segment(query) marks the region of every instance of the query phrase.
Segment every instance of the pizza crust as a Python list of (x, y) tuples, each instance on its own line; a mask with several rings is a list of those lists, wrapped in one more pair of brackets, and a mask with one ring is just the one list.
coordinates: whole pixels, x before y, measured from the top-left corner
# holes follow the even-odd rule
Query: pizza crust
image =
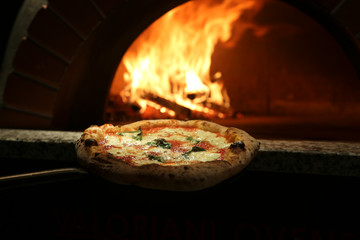
[[(90, 171), (106, 179), (120, 184), (133, 185), (153, 189), (177, 191), (194, 191), (204, 189), (215, 185), (237, 174), (247, 166), (255, 156), (259, 149), (260, 143), (255, 139), (245, 132), (236, 128), (228, 128), (212, 122), (200, 120), (193, 120), (185, 121), (164, 119), (166, 120), (145, 120), (121, 126), (115, 126), (108, 124), (103, 126), (104, 131), (99, 126), (92, 126), (85, 130), (81, 137), (76, 144), (76, 149), (79, 163)], [(143, 129), (147, 128), (167, 126), (178, 127), (193, 127), (227, 136), (230, 142), (237, 143), (231, 145), (226, 151), (224, 160), (217, 160), (206, 162), (196, 162), (184, 165), (173, 165), (151, 164), (136, 166), (121, 160), (113, 155), (103, 150), (99, 143), (105, 137), (104, 130), (109, 129), (115, 132), (132, 131), (137, 130), (140, 125)]]

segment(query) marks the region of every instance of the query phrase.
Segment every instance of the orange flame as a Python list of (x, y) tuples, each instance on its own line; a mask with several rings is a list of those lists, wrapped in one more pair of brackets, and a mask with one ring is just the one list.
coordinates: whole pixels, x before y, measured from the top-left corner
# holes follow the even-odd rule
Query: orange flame
[(123, 101), (127, 103), (136, 103), (144, 110), (149, 103), (146, 98), (147, 95), (158, 96), (192, 110), (208, 113), (212, 110), (206, 106), (213, 104), (229, 109), (230, 101), (222, 82), (220, 72), (211, 79), (210, 75), (211, 57), (217, 42), (227, 42), (232, 37), (232, 23), (238, 19), (246, 10), (254, 7), (257, 1), (253, 0), (200, 0), (196, 1), (190, 1), (168, 12), (147, 28), (132, 44), (123, 57), (122, 61), (126, 69), (125, 73), (119, 66), (114, 82), (120, 77), (124, 83), (120, 95)]

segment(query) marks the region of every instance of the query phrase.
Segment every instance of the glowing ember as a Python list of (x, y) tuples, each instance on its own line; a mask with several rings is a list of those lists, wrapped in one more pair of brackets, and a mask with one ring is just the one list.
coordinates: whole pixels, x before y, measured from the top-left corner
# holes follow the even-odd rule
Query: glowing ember
[[(225, 117), (227, 111), (230, 111), (230, 101), (222, 82), (220, 71), (210, 78), (211, 57), (217, 42), (227, 42), (232, 37), (232, 23), (238, 19), (244, 11), (255, 6), (256, 0), (200, 0), (198, 1), (190, 1), (170, 11), (157, 20), (140, 35), (133, 43), (123, 57), (122, 63), (126, 70), (119, 67), (115, 76), (114, 82), (121, 81), (123, 85), (118, 93), (124, 103), (133, 104), (140, 107), (139, 113), (144, 113), (149, 107), (157, 109), (162, 113), (167, 112), (172, 118), (178, 113), (177, 106), (181, 106), (187, 109), (201, 113), (205, 116), (214, 117)], [(111, 93), (115, 92), (112, 87)]]

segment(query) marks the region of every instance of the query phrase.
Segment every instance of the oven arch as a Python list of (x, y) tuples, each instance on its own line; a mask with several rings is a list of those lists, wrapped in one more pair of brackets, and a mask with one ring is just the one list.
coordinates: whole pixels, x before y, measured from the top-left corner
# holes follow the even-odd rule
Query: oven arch
[[(73, 9), (86, 9), (89, 13), (91, 26), (83, 25), (66, 6), (74, 4), (68, 0), (49, 0), (47, 6), (40, 9), (32, 20), (28, 29), (28, 34), (17, 49), (12, 68), (9, 75), (0, 81), (5, 81), (2, 98), (0, 113), (0, 126), (5, 127), (53, 129), (78, 129), (88, 125), (101, 122), (104, 104), (113, 76), (123, 53), (140, 32), (156, 19), (169, 10), (187, 1), (177, 0), (167, 1), (163, 0), (151, 1), (140, 0), (134, 1), (85, 1), (79, 1)], [(351, 29), (355, 24), (348, 21), (342, 21), (341, 10), (347, 8), (353, 1), (339, 1), (332, 5), (323, 5), (321, 0), (315, 1), (283, 0), (310, 16), (323, 25), (338, 41), (358, 72), (360, 67), (359, 43), (357, 29)], [(64, 32), (70, 35), (66, 38), (70, 45), (65, 49), (61, 49), (60, 42), (53, 44), (46, 34), (41, 32), (42, 23), (48, 20), (48, 24), (53, 24), (53, 28), (61, 26)], [(23, 65), (29, 60), (27, 53), (34, 53), (35, 58), (30, 60), (41, 70), (42, 64), (47, 63), (48, 71), (38, 72), (32, 72)], [(20, 90), (17, 86), (25, 83), (28, 91)], [(41, 89), (41, 98), (30, 89)], [(113, 29), (123, 29), (114, 33)], [(94, 47), (100, 45), (104, 46), (102, 48)]]

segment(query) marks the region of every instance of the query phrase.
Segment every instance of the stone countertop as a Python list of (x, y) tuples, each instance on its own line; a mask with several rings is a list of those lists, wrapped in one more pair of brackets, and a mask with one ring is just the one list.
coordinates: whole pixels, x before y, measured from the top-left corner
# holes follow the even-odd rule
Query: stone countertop
[[(330, 175), (341, 176), (353, 176), (360, 177), (360, 142), (354, 142), (307, 141), (287, 140), (270, 140), (260, 139), (261, 145), (259, 153), (249, 166), (248, 169), (256, 171), (276, 172), (310, 174)], [(0, 129), (0, 161), (3, 159), (40, 159), (48, 161), (76, 161), (76, 155), (74, 147), (75, 141), (81, 136), (81, 132), (61, 131), (35, 130)]]
[(81, 132), (58, 131), (38, 130), (29, 130), (7, 129), (0, 129), (0, 159), (43, 159), (45, 160), (76, 161), (76, 155), (74, 145), (75, 141), (81, 136)]

